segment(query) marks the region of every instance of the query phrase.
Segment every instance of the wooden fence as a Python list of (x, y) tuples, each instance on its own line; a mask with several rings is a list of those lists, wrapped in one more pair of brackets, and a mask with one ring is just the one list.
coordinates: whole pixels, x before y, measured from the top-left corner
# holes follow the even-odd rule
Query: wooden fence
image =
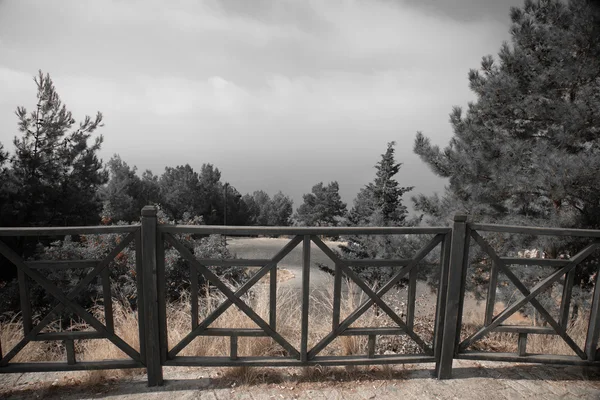
[[(261, 227), (191, 226), (158, 224), (155, 207), (144, 207), (141, 225), (55, 228), (0, 228), (0, 236), (52, 236), (119, 233), (126, 236), (101, 260), (45, 261), (26, 261), (0, 240), (0, 254), (17, 267), (24, 338), (4, 354), (0, 342), (0, 373), (69, 370), (147, 368), (149, 386), (161, 385), (163, 366), (283, 366), (435, 363), (435, 375), (441, 379), (451, 377), (453, 359), (461, 358), (506, 361), (600, 365), (598, 342), (600, 331), (600, 290), (596, 283), (592, 300), (586, 340), (583, 349), (568, 335), (567, 328), (575, 270), (582, 261), (600, 247), (600, 230), (556, 229), (476, 224), (467, 223), (467, 216), (457, 214), (452, 227)], [(109, 270), (112, 260), (131, 244), (135, 244), (139, 335), (140, 351), (136, 350), (115, 333)], [(217, 234), (232, 236), (285, 235), (292, 238), (276, 255), (266, 259), (198, 259), (179, 239), (180, 235), (200, 235)], [(355, 260), (343, 258), (320, 239), (320, 235), (331, 236), (356, 235), (429, 235), (433, 238), (410, 259)], [(569, 259), (521, 258), (499, 256), (493, 248), (479, 233), (485, 231), (535, 235), (574, 236), (591, 238), (591, 244)], [(302, 246), (302, 266), (300, 344), (294, 347), (277, 329), (277, 266), (296, 246)], [(190, 267), (191, 330), (178, 343), (169, 343), (165, 267), (165, 243), (177, 250)], [(309, 297), (311, 290), (311, 244), (316, 245), (334, 264), (332, 325), (330, 331), (315, 344), (309, 347)], [(464, 340), (460, 340), (469, 256), (474, 243), (492, 260), (483, 326)], [(417, 276), (419, 264), (435, 250), (439, 278), (432, 340), (428, 342), (414, 331)], [(130, 358), (123, 360), (79, 361), (75, 351), (74, 340), (107, 338)], [(66, 362), (11, 362), (30, 341), (62, 340), (66, 351)], [(518, 332), (518, 350), (515, 354), (471, 351), (469, 347), (491, 332)], [(229, 356), (184, 356), (180, 353), (198, 336), (229, 336)], [(532, 334), (559, 335), (573, 351), (575, 356), (527, 353), (527, 337)], [(359, 335), (368, 337), (367, 354), (347, 356), (320, 355), (338, 336)], [(269, 337), (283, 349), (280, 356), (238, 356), (239, 337)], [(104, 324), (74, 300), (78, 294), (100, 276), (104, 302)], [(415, 354), (378, 355), (375, 351), (377, 338), (382, 335), (407, 335), (421, 350)], [(39, 272), (42, 269), (91, 268), (90, 272), (66, 294)], [(32, 279), (57, 300), (49, 313), (34, 325), (27, 281)], [(210, 270), (210, 266), (260, 267), (243, 285), (234, 291)], [(269, 311), (267, 321), (258, 315), (242, 298), (267, 274), (269, 283)], [(200, 275), (224, 295), (225, 300), (202, 320), (199, 319), (199, 294), (198, 279)], [(94, 329), (81, 332), (42, 332), (66, 307)], [(368, 298), (345, 318), (341, 318), (340, 308), (342, 284), (344, 278), (361, 288)], [(532, 288), (527, 288), (507, 265), (543, 265), (557, 268)], [(352, 270), (355, 266), (391, 267), (395, 269), (391, 279), (375, 291)], [(523, 296), (495, 316), (496, 292), (499, 273), (503, 273)], [(234, 305), (257, 325), (254, 329), (215, 328), (210, 325)], [(535, 297), (565, 276), (558, 321)], [(527, 303), (531, 304), (549, 325), (543, 327), (502, 324)], [(382, 298), (402, 280), (408, 280), (408, 295), (404, 319)], [(394, 327), (352, 327), (353, 323), (373, 306), (377, 308), (394, 322)]]

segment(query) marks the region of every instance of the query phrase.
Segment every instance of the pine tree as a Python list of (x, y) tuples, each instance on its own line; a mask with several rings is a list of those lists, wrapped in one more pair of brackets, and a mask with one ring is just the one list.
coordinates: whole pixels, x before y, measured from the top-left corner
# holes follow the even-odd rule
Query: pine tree
[[(34, 78), (37, 89), (36, 109), (29, 113), (25, 107), (18, 107), (16, 111), (20, 135), (13, 138), (14, 152), (9, 155), (0, 145), (0, 226), (17, 226), (86, 225), (98, 223), (102, 204), (97, 192), (99, 187), (106, 183), (108, 176), (98, 155), (103, 139), (101, 135), (97, 135), (89, 142), (97, 128), (102, 126), (102, 114), (98, 112), (94, 119), (87, 116), (78, 125), (72, 114), (62, 102), (49, 75), (41, 72)], [(37, 238), (5, 238), (5, 243), (18, 253), (26, 257), (33, 255)], [(11, 263), (6, 263), (7, 267), (0, 270), (0, 280), (4, 281), (16, 277), (16, 270)], [(0, 256), (0, 263), (5, 264)]]
[(402, 224), (408, 215), (407, 207), (403, 205), (402, 196), (413, 189), (413, 187), (400, 187), (398, 182), (394, 178), (400, 170), (402, 163), (395, 163), (395, 142), (389, 142), (385, 153), (381, 155), (381, 159), (375, 166), (377, 171), (374, 182), (370, 183), (360, 190), (354, 202), (354, 206), (350, 213), (350, 221), (355, 225), (371, 225), (376, 221), (383, 226), (396, 226)]
[(269, 226), (269, 217), (272, 213), (271, 205), (272, 205), (270, 196), (265, 191), (257, 190), (252, 193), (252, 195), (248, 194), (244, 196), (244, 200), (247, 206), (249, 214), (249, 222), (251, 225), (264, 226)]
[[(466, 113), (456, 106), (449, 118), (455, 134), (447, 147), (442, 150), (419, 132), (415, 141), (414, 151), (439, 176), (450, 179), (443, 197), (419, 196), (414, 199), (416, 209), (424, 213), (430, 223), (446, 223), (456, 210), (466, 211), (475, 221), (599, 229), (600, 225), (600, 195), (597, 190), (600, 185), (600, 20), (598, 8), (586, 0), (571, 0), (566, 4), (560, 0), (527, 1), (522, 8), (511, 8), (511, 44), (503, 44), (496, 60), (491, 56), (483, 57), (480, 70), (470, 70), (469, 75), (470, 87), (477, 96), (477, 101), (469, 104)], [(501, 252), (516, 252), (525, 248), (540, 247), (551, 257), (573, 253), (582, 247), (581, 241), (568, 238), (524, 242), (520, 237), (518, 243), (511, 240), (495, 241)], [(587, 261), (579, 271), (577, 283), (580, 287), (589, 287), (593, 261)]]
[[(202, 194), (198, 200), (200, 213), (204, 218), (207, 224), (223, 224), (224, 220), (224, 186), (221, 180), (221, 171), (209, 163), (201, 166), (200, 174), (198, 176), (200, 188)], [(228, 220), (233, 221), (232, 215), (228, 215)], [(233, 188), (227, 189), (231, 192)]]
[(337, 226), (339, 222), (339, 218), (343, 217), (346, 213), (346, 205), (341, 199), (339, 192), (339, 185), (337, 181), (333, 181), (326, 185), (321, 182), (313, 186), (311, 193), (303, 195), (303, 204), (298, 208), (295, 218), (301, 224), (307, 226)]
[[(407, 192), (413, 189), (413, 187), (400, 187), (398, 182), (394, 178), (401, 168), (402, 163), (396, 163), (394, 153), (395, 142), (389, 142), (385, 153), (381, 155), (381, 160), (375, 165), (376, 171), (374, 182), (368, 184), (360, 190), (354, 202), (354, 206), (349, 214), (349, 219), (352, 225), (359, 226), (400, 226), (413, 224), (417, 221), (407, 221), (408, 212), (402, 201), (402, 196)], [(414, 251), (415, 242), (408, 238), (389, 235), (375, 235), (371, 236), (359, 235), (344, 238), (347, 244), (339, 246), (344, 257), (355, 259), (372, 259), (409, 258)], [(374, 286), (381, 285), (391, 278), (394, 272), (394, 268), (364, 266), (352, 268), (362, 279)], [(323, 270), (333, 273), (333, 271), (322, 265)]]
[(271, 198), (266, 192), (259, 190), (251, 194), (244, 195), (242, 200), (247, 210), (248, 215), (247, 222), (250, 225), (265, 226), (288, 226), (291, 222), (291, 216), (293, 212), (293, 201), (287, 196), (280, 191)]
[(291, 217), (293, 212), (293, 203), (292, 199), (280, 191), (274, 195), (271, 201), (271, 206), (272, 212), (269, 224), (273, 226), (286, 226), (290, 225), (291, 221)]
[(10, 161), (11, 178), (17, 189), (11, 196), (12, 218), (2, 221), (2, 225), (38, 226), (59, 225), (78, 225), (96, 223), (100, 215), (101, 202), (97, 194), (97, 189), (107, 181), (107, 173), (97, 155), (103, 141), (102, 135), (97, 135), (90, 146), (88, 142), (95, 130), (101, 126), (102, 114), (98, 112), (94, 120), (88, 116), (74, 129), (75, 120), (61, 100), (49, 75), (40, 72), (34, 80), (37, 86), (37, 108), (29, 114), (25, 107), (17, 107), (16, 114), (19, 120), (18, 126), (22, 136), (14, 138), (15, 152)]
[(138, 207), (137, 199), (141, 188), (141, 184), (139, 178), (136, 174), (136, 167), (130, 168), (118, 155), (114, 155), (107, 164), (109, 172), (109, 180), (106, 186), (100, 189), (101, 196), (103, 200), (103, 208), (102, 217), (106, 224), (108, 218), (113, 221), (134, 221), (138, 219), (134, 215), (139, 214), (140, 207)]
[(164, 202), (163, 207), (169, 216), (176, 221), (181, 221), (185, 214), (193, 216), (203, 215), (203, 210), (199, 203), (203, 198), (203, 194), (198, 175), (189, 164), (183, 166), (171, 167), (166, 167), (164, 172), (159, 179), (160, 195)]

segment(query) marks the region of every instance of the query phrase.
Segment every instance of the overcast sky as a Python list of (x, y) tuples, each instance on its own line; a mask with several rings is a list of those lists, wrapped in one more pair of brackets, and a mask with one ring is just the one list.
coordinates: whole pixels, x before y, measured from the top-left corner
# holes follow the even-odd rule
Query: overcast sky
[(33, 77), (39, 69), (50, 73), (61, 97), (77, 119), (103, 111), (105, 126), (97, 131), (106, 138), (100, 155), (106, 161), (116, 152), (129, 164), (161, 174), (165, 167), (188, 163), (198, 171), (202, 163), (212, 163), (222, 171), (222, 178), (243, 193), (261, 189), (273, 194), (279, 189), (293, 197), (296, 207), (315, 182), (337, 180), (344, 200), (351, 203), (359, 188), (373, 179), (375, 164), (389, 141), (397, 141), (397, 161), (405, 163), (397, 179), (404, 185), (416, 185), (414, 193), (442, 191), (444, 184), (411, 152), (416, 131), (421, 130), (437, 144), (445, 145), (453, 133), (447, 118), (453, 105), (464, 106), (475, 97), (468, 89), (467, 73), (487, 54), (496, 54), (503, 40), (508, 40), (510, 6), (523, 4), (521, 0), (340, 0), (88, 1), (46, 1), (0, 0), (0, 141), (11, 151), (13, 137), (18, 134), (14, 111), (19, 104), (31, 109), (36, 105)]

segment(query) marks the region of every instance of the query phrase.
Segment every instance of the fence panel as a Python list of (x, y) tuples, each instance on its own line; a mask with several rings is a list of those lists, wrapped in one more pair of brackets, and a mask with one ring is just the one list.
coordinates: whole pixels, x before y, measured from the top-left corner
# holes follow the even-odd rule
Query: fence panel
[[(318, 365), (360, 365), (417, 362), (436, 362), (435, 352), (442, 341), (433, 339), (433, 347), (426, 343), (414, 330), (415, 289), (417, 265), (437, 247), (449, 248), (450, 228), (299, 228), (187, 226), (159, 225), (159, 248), (166, 245), (178, 252), (190, 266), (191, 329), (186, 335), (171, 346), (167, 336), (168, 317), (165, 306), (161, 308), (161, 342), (167, 349), (162, 364), (166, 366), (295, 366)], [(367, 260), (343, 259), (318, 236), (337, 236), (342, 234), (400, 235), (415, 234), (426, 234), (435, 236), (411, 259), (387, 259)], [(200, 235), (218, 234), (234, 236), (287, 235), (293, 237), (275, 256), (264, 259), (198, 259), (177, 235)], [(301, 277), (301, 306), (299, 312), (299, 346), (294, 345), (282, 335), (277, 324), (277, 278), (278, 264), (300, 244), (302, 248)], [(333, 290), (333, 306), (331, 311), (332, 329), (311, 347), (308, 342), (311, 329), (309, 314), (309, 298), (314, 287), (311, 283), (311, 265), (312, 245), (316, 246), (334, 265)], [(376, 355), (375, 350), (376, 337), (382, 335), (407, 335), (422, 349), (419, 354)], [(204, 336), (225, 336), (229, 338), (229, 356), (180, 355), (196, 338)], [(283, 352), (276, 356), (243, 356), (238, 353), (238, 337), (269, 337), (282, 348)], [(367, 351), (365, 355), (320, 355), (332, 341), (343, 336), (363, 336), (368, 338)], [(236, 290), (232, 289), (211, 271), (210, 266), (226, 265), (237, 267), (252, 266), (259, 268), (248, 280)], [(208, 313), (201, 321), (198, 317), (199, 288), (196, 279), (200, 275), (213, 287), (217, 288), (224, 296), (222, 303)], [(375, 291), (354, 272), (352, 266), (368, 266), (376, 267), (394, 267), (398, 270), (387, 283)], [(340, 304), (343, 277), (363, 291), (367, 299), (341, 321)], [(268, 276), (269, 293), (268, 315), (263, 319), (242, 298), (253, 290), (262, 278)], [(408, 279), (408, 302), (406, 316), (404, 319), (381, 298), (403, 279)], [(236, 305), (241, 312), (256, 324), (257, 328), (235, 328), (211, 327), (212, 323)], [(351, 327), (353, 323), (374, 305), (395, 323), (393, 327)], [(447, 276), (448, 258), (442, 257), (436, 265), (441, 276)], [(163, 293), (159, 300), (161, 306), (167, 301), (164, 296), (166, 281), (161, 279), (159, 288)], [(436, 312), (434, 326), (438, 328), (442, 317)], [(159, 263), (160, 274), (164, 274), (165, 265)], [(436, 304), (444, 304), (440, 297)]]
[[(446, 332), (443, 339), (448, 355), (452, 347), (453, 358), (498, 361), (583, 365), (600, 365), (598, 354), (599, 297), (598, 292), (598, 265), (595, 270), (596, 281), (591, 303), (589, 319), (583, 339), (585, 343), (583, 349), (568, 331), (571, 323), (570, 314), (576, 268), (600, 248), (600, 231), (575, 229), (540, 228), (482, 224), (465, 224), (464, 258), (461, 266), (453, 261), (449, 283), (449, 293), (446, 306), (451, 308), (451, 304), (459, 304), (458, 312), (449, 314), (462, 314), (465, 296), (464, 286), (468, 267), (485, 268), (481, 260), (469, 260), (475, 249), (468, 244), (469, 237), (483, 254), (484, 263), (490, 264), (483, 322), (476, 330), (460, 340), (461, 331), (466, 327), (460, 317), (456, 318), (456, 323), (447, 319)], [(577, 253), (569, 257), (550, 259), (537, 255), (533, 258), (500, 256), (489, 241), (480, 232), (489, 232), (493, 234), (518, 235), (571, 236), (589, 239), (589, 243)], [(558, 337), (573, 354), (552, 354), (544, 352), (528, 353), (528, 339), (529, 335), (553, 335)], [(497, 352), (483, 351), (476, 348), (479, 341), (498, 332), (518, 335), (514, 352)], [(553, 270), (529, 288), (510, 266), (517, 268), (543, 267)], [(499, 275), (506, 278), (502, 291), (512, 286), (518, 297), (497, 312), (496, 308), (499, 304), (497, 294), (500, 289)], [(521, 317), (519, 313), (525, 306), (530, 306), (543, 322), (541, 326), (510, 322), (511, 318)], [(450, 378), (451, 367), (438, 371), (439, 378)], [(552, 292), (555, 283), (562, 283), (562, 292)], [(445, 358), (442, 352), (442, 366), (448, 366), (452, 363)], [(539, 298), (542, 293), (546, 294), (546, 299), (543, 303)], [(454, 235), (463, 232), (455, 226)], [(453, 346), (450, 341), (453, 337), (457, 339)]]
[[(135, 243), (137, 285), (141, 288), (141, 259), (139, 255), (141, 247), (139, 225), (126, 226), (73, 227), (59, 228), (0, 228), (0, 236), (5, 237), (39, 236), (62, 237), (69, 235), (95, 235), (118, 234), (122, 235), (115, 241), (116, 245), (101, 260), (25, 260), (0, 239), (0, 254), (17, 268), (17, 276), (20, 296), (21, 322), (23, 329), (23, 336), (13, 347), (7, 347), (5, 343), (0, 343), (0, 373), (84, 370), (138, 368), (145, 366), (146, 354), (143, 346), (140, 351), (135, 349), (115, 332), (110, 275), (110, 263), (125, 250), (131, 243)], [(129, 358), (113, 360), (83, 361), (79, 360), (75, 351), (75, 340), (107, 339)], [(62, 341), (65, 353), (66, 362), (57, 362), (52, 360), (32, 362), (27, 361), (17, 362), (13, 361), (28, 344), (37, 341)], [(98, 278), (100, 282), (104, 312), (104, 323), (82, 306), (76, 302), (77, 297)], [(35, 321), (31, 304), (30, 291), (33, 287), (30, 282), (38, 285), (54, 298), (55, 302), (44, 316)], [(67, 330), (44, 332), (65, 310), (70, 310), (91, 329), (79, 330)], [(85, 275), (67, 293), (47, 277), (58, 270), (77, 270)], [(140, 341), (143, 342), (144, 323), (140, 318), (139, 327)], [(139, 298), (139, 305), (143, 306), (143, 300)], [(83, 269), (90, 270), (86, 274)]]

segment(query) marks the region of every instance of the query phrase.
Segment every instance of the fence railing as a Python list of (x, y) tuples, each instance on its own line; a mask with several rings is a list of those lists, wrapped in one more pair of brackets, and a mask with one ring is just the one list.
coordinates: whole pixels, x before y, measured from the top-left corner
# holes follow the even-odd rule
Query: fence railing
[[(23, 337), (10, 349), (3, 349), (0, 342), (0, 372), (34, 372), (68, 370), (117, 369), (146, 367), (147, 357), (146, 350), (143, 345), (137, 350), (115, 333), (109, 268), (112, 261), (131, 243), (135, 244), (138, 299), (138, 310), (140, 343), (144, 343), (145, 320), (143, 295), (144, 287), (141, 280), (143, 264), (141, 254), (142, 246), (140, 225), (124, 226), (75, 227), (55, 228), (0, 228), (0, 237), (13, 236), (58, 237), (67, 235), (120, 234), (125, 235), (114, 248), (101, 260), (44, 260), (26, 261), (0, 239), (0, 253), (17, 268)], [(79, 361), (76, 355), (74, 341), (84, 339), (107, 339), (130, 358), (121, 360)], [(62, 341), (66, 352), (66, 362), (11, 362), (31, 341)], [(101, 282), (104, 306), (104, 323), (100, 321), (86, 309), (74, 301), (85, 288), (98, 278)], [(38, 270), (58, 270), (61, 269), (92, 269), (66, 294)], [(50, 307), (50, 311), (34, 325), (33, 320), (28, 279), (40, 286), (56, 300)], [(59, 316), (65, 308), (71, 311), (93, 329), (81, 331), (41, 332)]]
[[(600, 358), (598, 347), (598, 339), (600, 331), (600, 291), (598, 283), (598, 273), (600, 265), (595, 266), (596, 279), (592, 298), (585, 342), (582, 349), (568, 332), (574, 281), (577, 267), (600, 248), (600, 230), (548, 228), (483, 224), (467, 224), (466, 216), (456, 218), (453, 230), (453, 250), (450, 270), (448, 303), (453, 302), (452, 306), (447, 305), (447, 322), (443, 343), (444, 347), (439, 378), (450, 377), (452, 358), (499, 361), (581, 365), (597, 365)], [(567, 258), (552, 259), (539, 257), (533, 258), (500, 256), (489, 242), (479, 232), (537, 236), (568, 236), (588, 239), (589, 243), (577, 253)], [(470, 264), (469, 257), (472, 252), (471, 242), (479, 247), (491, 262), (485, 305), (484, 320), (482, 326), (463, 340), (460, 340), (467, 273)], [(472, 345), (493, 332), (505, 332), (518, 334), (517, 353), (505, 353), (468, 350)], [(528, 335), (558, 335), (575, 355), (533, 354), (527, 351)], [(520, 297), (496, 314), (495, 310), (499, 276), (501, 272), (519, 293)], [(554, 268), (552, 272), (543, 278), (532, 287), (527, 287), (510, 267), (523, 268), (530, 266), (542, 266)], [(535, 326), (504, 323), (529, 303), (544, 321), (544, 326)], [(536, 297), (557, 283), (562, 283), (562, 292), (558, 302), (559, 312), (558, 319)]]
[[(435, 375), (441, 379), (451, 377), (453, 359), (461, 358), (525, 362), (600, 365), (598, 338), (600, 334), (600, 290), (596, 282), (592, 298), (585, 342), (582, 347), (568, 334), (567, 327), (576, 267), (600, 247), (600, 230), (559, 229), (471, 224), (464, 215), (456, 215), (453, 227), (242, 227), (162, 225), (158, 223), (154, 206), (142, 209), (142, 225), (51, 228), (0, 228), (0, 236), (46, 236), (119, 234), (123, 235), (102, 260), (26, 261), (0, 239), (0, 254), (17, 267), (23, 334), (23, 338), (10, 349), (3, 349), (0, 340), (0, 373), (94, 369), (147, 368), (149, 386), (162, 384), (162, 366), (287, 366), (391, 364), (423, 362), (435, 363)], [(110, 276), (111, 262), (128, 246), (134, 246), (139, 336), (139, 351), (115, 334)], [(263, 259), (200, 259), (180, 240), (181, 235), (206, 235), (210, 234), (237, 236), (285, 235), (292, 239), (274, 255)], [(343, 235), (430, 235), (431, 239), (409, 259), (348, 260), (328, 246), (320, 237)], [(591, 237), (592, 242), (577, 254), (567, 259), (501, 257), (479, 232), (496, 232), (514, 234)], [(278, 266), (298, 246), (302, 247), (300, 333), (299, 345), (295, 345), (285, 338), (277, 323)], [(188, 332), (174, 344), (169, 342), (165, 258), (166, 248), (177, 251), (189, 267), (191, 324)], [(333, 302), (330, 331), (310, 344), (309, 298), (311, 293), (311, 265), (312, 245), (316, 246), (333, 264)], [(483, 325), (461, 341), (467, 273), (471, 248), (477, 244), (491, 262)], [(435, 252), (437, 283), (432, 340), (426, 340), (414, 329), (418, 266)], [(64, 343), (66, 362), (12, 362), (16, 355), (29, 343), (37, 340), (59, 340)], [(77, 359), (74, 340), (106, 338), (130, 358), (123, 360), (82, 361)], [(517, 353), (495, 353), (469, 350), (471, 346), (491, 332), (509, 332), (518, 334)], [(228, 356), (182, 356), (188, 345), (201, 336), (220, 336), (229, 338)], [(527, 352), (527, 335), (558, 335), (576, 355), (531, 354)], [(100, 279), (104, 304), (104, 323), (73, 300), (95, 279)], [(267, 337), (283, 349), (277, 356), (241, 356), (238, 352), (238, 339), (248, 337)], [(86, 268), (92, 269), (66, 295), (38, 269), (73, 269)], [(323, 355), (324, 350), (337, 338), (356, 335), (368, 337), (366, 355)], [(378, 336), (406, 335), (420, 351), (415, 354), (375, 354)], [(32, 279), (57, 300), (48, 313), (34, 324), (28, 286)], [(543, 265), (557, 268), (530, 289), (510, 270), (509, 265)], [(41, 332), (65, 309), (71, 310), (91, 328), (85, 331)], [(251, 275), (239, 288), (233, 289), (210, 269), (214, 266), (256, 267)], [(357, 266), (394, 267), (392, 278), (375, 290), (352, 269)], [(223, 302), (200, 318), (199, 300), (199, 275), (222, 294)], [(498, 274), (503, 274), (520, 292), (521, 297), (495, 314)], [(243, 298), (263, 279), (268, 279), (268, 314), (261, 317)], [(257, 328), (235, 328), (211, 327), (213, 323), (232, 307), (236, 307), (255, 324)], [(343, 318), (341, 311), (342, 287), (344, 279), (362, 290), (367, 298)], [(535, 297), (557, 282), (563, 284), (559, 318), (555, 318)], [(532, 305), (548, 326), (509, 325), (505, 322), (527, 304)], [(373, 307), (392, 321), (394, 326), (376, 327), (367, 326), (353, 327), (354, 323)], [(406, 309), (400, 314), (383, 297), (401, 282), (407, 281)]]

